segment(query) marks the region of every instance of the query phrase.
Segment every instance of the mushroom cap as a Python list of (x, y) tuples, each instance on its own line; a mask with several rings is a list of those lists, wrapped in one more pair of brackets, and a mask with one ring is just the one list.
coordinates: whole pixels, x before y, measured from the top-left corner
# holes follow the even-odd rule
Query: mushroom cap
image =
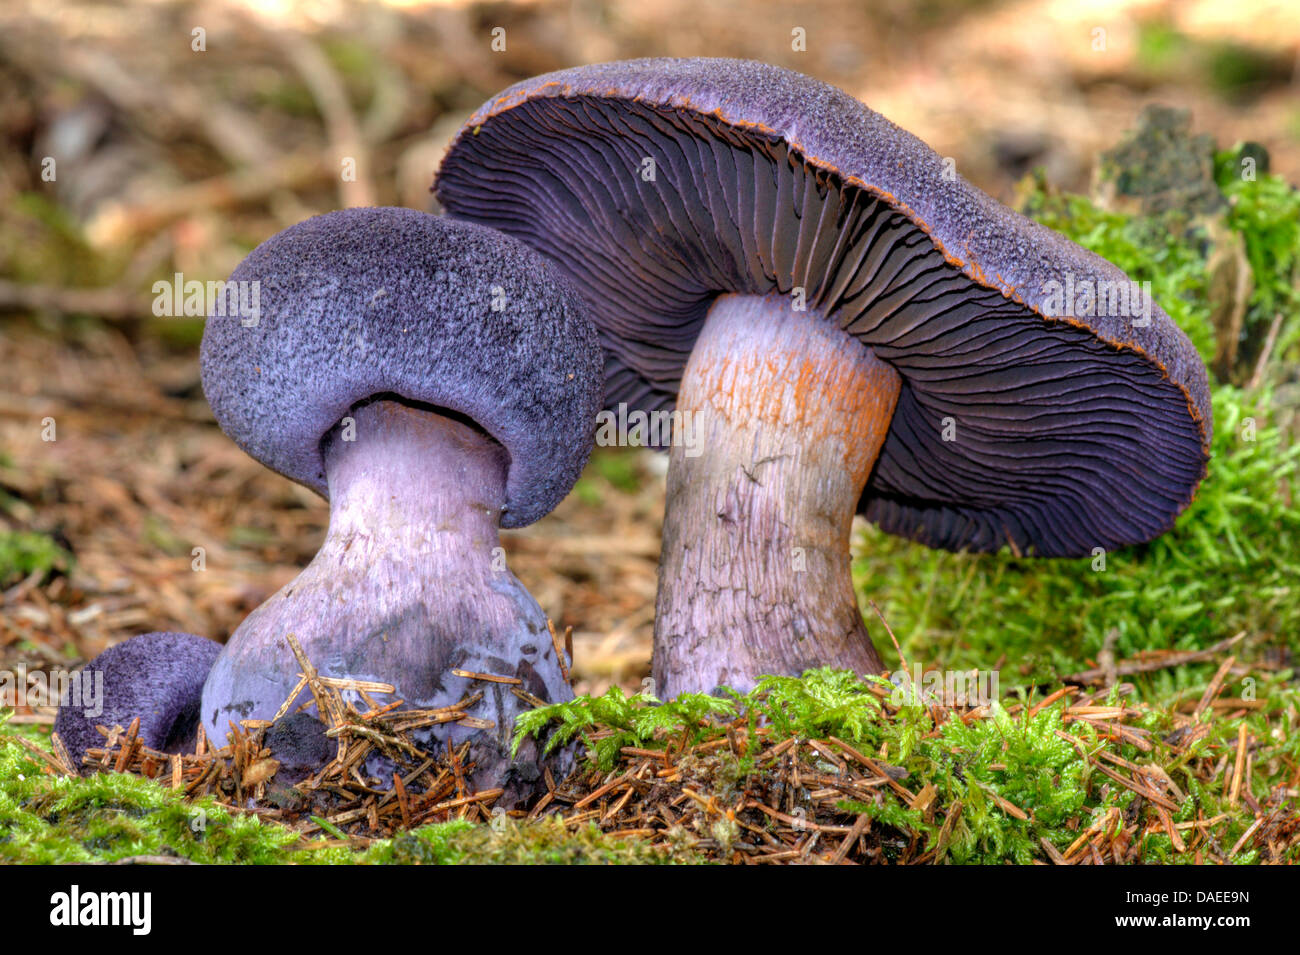
[[(236, 267), (206, 325), (200, 352), (203, 389), (220, 427), (245, 451), (271, 469), (327, 496), (321, 439), (358, 403), (381, 396), (445, 409), (468, 418), (499, 442), (511, 456), (502, 526), (523, 527), (549, 512), (568, 493), (589, 456), (602, 395), (600, 347), (583, 301), (540, 255), (516, 240), (481, 226), (402, 208), (356, 208), (316, 216), (280, 232), (257, 247)], [(257, 309), (236, 307), (241, 282), (258, 282)], [(246, 303), (252, 299), (251, 286), (242, 291)], [(243, 316), (257, 311), (255, 324)]]
[[(1006, 545), (1042, 556), (1073, 556), (1148, 540), (1171, 527), (1205, 473), (1212, 424), (1205, 368), (1190, 341), (1149, 297), (1149, 324), (1133, 324), (1140, 314), (1061, 315), (1050, 281), (1107, 292), (1130, 280), (1110, 263), (1008, 209), (966, 182), (928, 146), (836, 88), (776, 66), (726, 59), (649, 59), (594, 65), (544, 75), (515, 85), (483, 106), (453, 140), (434, 189), (449, 214), (511, 232), (547, 255), (588, 299), (606, 351), (607, 402), (651, 411), (672, 409), (686, 358), (716, 295), (805, 289), (807, 309), (817, 309), (897, 368), (903, 381), (892, 427), (858, 508), (883, 529), (935, 547), (987, 551)], [(956, 440), (943, 440), (950, 418)]]
[(198, 730), (202, 687), (223, 645), (209, 639), (184, 632), (154, 632), (139, 635), (110, 647), (80, 670), (78, 680), (89, 681), (98, 673), (102, 680), (101, 713), (92, 716), (68, 700), (60, 705), (54, 727), (78, 766), (87, 749), (102, 746), (106, 740), (95, 730), (96, 725), (126, 727), (138, 716), (140, 738), (148, 747), (166, 752), (186, 745)]

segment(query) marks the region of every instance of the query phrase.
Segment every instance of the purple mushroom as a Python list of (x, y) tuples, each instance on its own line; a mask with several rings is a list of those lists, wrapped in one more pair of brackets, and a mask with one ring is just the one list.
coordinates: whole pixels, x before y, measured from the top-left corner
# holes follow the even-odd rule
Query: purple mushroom
[(242, 283), (256, 283), (258, 311), (251, 319), (232, 307), (209, 317), (201, 347), (203, 388), (220, 426), (238, 445), (265, 465), (329, 498), (329, 530), (320, 551), (298, 577), (249, 615), (226, 644), (203, 688), (201, 718), (211, 737), (224, 740), (230, 721), (272, 718), (292, 691), (301, 668), (285, 639), (293, 633), (321, 675), (389, 683), (408, 707), (441, 707), (480, 691), (483, 699), (467, 713), (493, 723), (491, 731), (446, 724), (428, 730), (426, 744), (473, 737), (478, 785), (527, 785), (541, 772), (534, 760), (511, 765), (507, 753), (515, 715), (527, 706), (508, 684), (480, 681), (453, 671), (515, 678), (524, 692), (550, 702), (571, 698), (541, 608), (505, 565), (498, 528), (524, 526), (547, 514), (568, 492), (589, 456), (602, 392), (601, 353), (582, 301), (540, 256), (509, 237), (482, 227), (403, 209), (366, 208), (330, 213), (295, 225), (261, 244), (236, 268), (226, 287), (232, 302)]
[(434, 191), (450, 215), (508, 231), (545, 254), (588, 301), (605, 347), (608, 407), (680, 412), (670, 454), (653, 669), (660, 694), (750, 686), (758, 676), (832, 664), (868, 673), (882, 670), (851, 586), (848, 551), (852, 515), (858, 511), (885, 530), (937, 548), (1075, 557), (1145, 541), (1169, 529), (1205, 474), (1211, 427), (1206, 371), (1191, 343), (1140, 287), (1109, 263), (995, 202), (963, 180), (933, 150), (838, 89), (784, 69), (747, 61), (660, 59), (587, 66), (526, 80), (486, 103), (453, 140)]
[(108, 648), (76, 674), (76, 693), (61, 702), (54, 727), (78, 768), (88, 749), (102, 747), (106, 740), (95, 727), (129, 726), (136, 717), (140, 719), (139, 738), (146, 746), (164, 752), (182, 752), (191, 749), (198, 729), (200, 693), (209, 670), (222, 648), (217, 642), (188, 633), (157, 632), (140, 635)]

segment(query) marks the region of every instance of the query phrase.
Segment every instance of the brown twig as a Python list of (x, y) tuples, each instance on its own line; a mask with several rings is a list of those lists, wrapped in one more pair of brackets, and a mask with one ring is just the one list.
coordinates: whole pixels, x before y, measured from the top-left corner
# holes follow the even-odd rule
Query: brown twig
[[(1203, 662), (1216, 656), (1220, 653), (1244, 639), (1247, 634), (1243, 631), (1202, 650), (1172, 652), (1155, 659), (1119, 662), (1114, 666), (1115, 676), (1126, 676), (1156, 671), (1190, 663)], [(1105, 678), (1107, 671), (1101, 667), (1079, 672), (1062, 677), (1062, 682), (1086, 685)]]

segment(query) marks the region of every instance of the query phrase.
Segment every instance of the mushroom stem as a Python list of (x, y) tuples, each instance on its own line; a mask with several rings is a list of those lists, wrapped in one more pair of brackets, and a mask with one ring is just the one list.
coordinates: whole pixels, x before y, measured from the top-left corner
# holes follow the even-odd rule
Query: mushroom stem
[(727, 295), (714, 302), (686, 366), (677, 403), (690, 441), (674, 439), (670, 454), (654, 644), (655, 687), (665, 698), (685, 692), (713, 692), (720, 684), (747, 691), (764, 674), (796, 675), (808, 668), (831, 665), (867, 674), (884, 671), (861, 616), (851, 581), (849, 544), (853, 515), (888, 430), (901, 385), (898, 372), (820, 313), (793, 310), (789, 297)]
[[(299, 679), (300, 668), (284, 637), (292, 632), (322, 676), (389, 682), (409, 708), (442, 707), (481, 691), (484, 698), (466, 713), (493, 722), (495, 728), (481, 732), (450, 723), (432, 727), (424, 744), (475, 737), (476, 775), (510, 789), (508, 747), (516, 714), (525, 706), (508, 685), (455, 676), (453, 669), (517, 678), (521, 689), (550, 702), (572, 696), (561, 672), (541, 608), (505, 565), (498, 529), (506, 493), (508, 455), (496, 441), (461, 421), (385, 399), (359, 407), (326, 437), (324, 456), (331, 510), (329, 528), (322, 548), (302, 573), (248, 616), (229, 641), (204, 686), (202, 715), (207, 731), (215, 739), (225, 738), (230, 720), (271, 719)], [(514, 772), (541, 774), (535, 754), (528, 752)]]

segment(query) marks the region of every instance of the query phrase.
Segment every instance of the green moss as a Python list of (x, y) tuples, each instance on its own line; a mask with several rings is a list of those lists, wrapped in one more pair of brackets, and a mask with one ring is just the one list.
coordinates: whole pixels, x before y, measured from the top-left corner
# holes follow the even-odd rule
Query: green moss
[(636, 449), (623, 447), (596, 447), (593, 452), (580, 478), (572, 491), (585, 506), (600, 507), (609, 493), (633, 493), (642, 485), (643, 477)]
[(229, 528), (227, 540), (230, 546), (246, 549), (259, 549), (275, 543), (275, 536), (268, 530), (264, 528), (240, 525), (233, 525)]
[(1205, 84), (1223, 99), (1240, 100), (1258, 94), (1270, 85), (1281, 85), (1289, 82), (1292, 66), (1289, 57), (1284, 53), (1270, 51), (1231, 40), (1212, 40), (1185, 34), (1161, 15), (1140, 22), (1134, 67), (1151, 82), (1168, 83), (1196, 80)]
[(296, 118), (315, 118), (319, 116), (317, 104), (309, 88), (297, 78), (296, 74), (289, 75), (274, 73), (259, 78), (258, 82), (249, 92), (249, 98), (253, 105), (264, 108)]
[(1239, 99), (1257, 94), (1269, 85), (1287, 83), (1292, 66), (1286, 57), (1280, 57), (1258, 48), (1229, 41), (1210, 44), (1205, 58), (1210, 85), (1222, 96), (1229, 99)]
[(1156, 19), (1142, 23), (1139, 30), (1136, 57), (1137, 65), (1148, 72), (1162, 74), (1168, 73), (1190, 55), (1193, 49), (1192, 43), (1186, 35), (1165, 21)]
[(0, 531), (0, 588), (7, 587), (37, 571), (47, 574), (54, 570), (67, 571), (71, 565), (72, 556), (48, 536), (36, 532)]
[[(596, 763), (603, 772), (611, 769), (622, 747), (649, 744), (660, 731), (680, 736), (684, 742), (697, 742), (709, 732), (707, 721), (713, 717), (733, 717), (737, 711), (735, 699), (724, 699), (701, 694), (684, 694), (663, 705), (653, 696), (641, 692), (630, 697), (617, 684), (598, 697), (580, 696), (573, 700), (538, 708), (517, 717), (513, 749), (516, 754), (525, 737), (538, 735), (553, 723), (559, 724), (548, 740), (545, 751), (549, 753), (575, 740), (582, 740), (592, 752)], [(597, 730), (607, 734), (598, 739), (594, 735)]]
[(121, 264), (111, 262), (88, 245), (72, 215), (44, 195), (30, 192), (20, 194), (0, 212), (0, 275), (19, 282), (76, 287), (90, 287), (107, 284), (117, 272)]
[[(1094, 768), (1095, 757), (1103, 750), (1127, 762), (1161, 766), (1185, 793), (1175, 819), (1228, 817), (1217, 838), (1230, 846), (1255, 819), (1243, 802), (1229, 803), (1219, 780), (1209, 786), (1189, 769), (1192, 759), (1229, 752), (1242, 721), (1206, 717), (1210, 731), (1181, 753), (1162, 738), (1173, 729), (1177, 696), (1150, 710), (1136, 726), (1150, 732), (1154, 750), (1145, 753), (1130, 743), (1103, 739), (1088, 721), (1066, 719), (1064, 702), (1034, 711), (1030, 694), (1014, 716), (996, 702), (988, 719), (949, 719), (936, 726), (928, 709), (918, 706), (887, 713), (865, 682), (848, 672), (822, 669), (798, 677), (765, 678), (752, 693), (712, 701), (709, 712), (733, 718), (737, 713), (770, 727), (769, 742), (836, 736), (901, 768), (901, 781), (915, 793), (928, 784), (935, 788), (936, 806), (951, 807), (960, 800), (961, 813), (940, 847), (941, 823), (891, 797), (874, 803), (842, 802), (844, 810), (863, 813), (899, 832), (898, 848), (919, 834), (942, 861), (958, 863), (1028, 863), (1045, 857), (1044, 839), (1062, 852), (1091, 826), (1105, 823), (1111, 810), (1128, 810), (1135, 793), (1111, 782)], [(584, 738), (593, 767), (608, 772), (615, 765), (608, 738), (623, 746), (661, 748), (669, 744), (692, 745), (721, 737), (723, 729), (705, 719), (703, 698), (688, 696), (662, 704), (644, 695), (629, 698), (615, 688), (598, 697), (585, 697), (529, 712), (519, 720), (517, 739), (557, 724), (560, 738)], [(1245, 720), (1257, 744), (1250, 790), (1261, 804), (1287, 783), (1300, 751), (1300, 737), (1289, 732), (1287, 714), (1300, 700), (1289, 670), (1253, 682), (1261, 708)], [(1165, 839), (1150, 837), (1144, 846), (1145, 862), (1189, 861)], [(757, 771), (748, 757), (736, 767), (741, 779)], [(734, 778), (714, 779), (715, 786), (735, 786)], [(1252, 862), (1255, 854), (1244, 851), (1235, 861)]]
[(1216, 178), (1230, 204), (1228, 226), (1243, 237), (1246, 255), (1254, 277), (1254, 288), (1245, 322), (1247, 329), (1267, 327), (1279, 313), (1285, 319), (1273, 354), (1295, 360), (1300, 352), (1300, 192), (1278, 176), (1267, 174), (1267, 155), (1254, 144), (1243, 144), (1219, 153), (1216, 159)]
[(189, 802), (151, 781), (124, 774), (101, 774), (82, 779), (50, 776), (39, 759), (0, 735), (0, 862), (33, 864), (107, 862), (135, 855), (173, 855), (208, 863), (264, 863), (284, 861), (286, 848), (299, 840), (296, 835), (281, 827), (264, 826), (250, 816), (234, 813), (208, 798)]
[(334, 846), (321, 848), (286, 827), (232, 811), (209, 798), (189, 800), (154, 782), (126, 774), (105, 773), (79, 779), (48, 774), (45, 764), (13, 740), (20, 736), (48, 749), (48, 733), (36, 727), (5, 725), (6, 716), (0, 713), (0, 863), (51, 864), (110, 862), (132, 856), (176, 856), (200, 863), (253, 864), (658, 864), (696, 860), (690, 853), (673, 858), (638, 839), (614, 840), (591, 825), (573, 832), (552, 819), (525, 823), (502, 818), (489, 826), (460, 822), (424, 826), (390, 839), (378, 840), (363, 849)]
[(410, 864), (433, 865), (479, 864), (574, 865), (593, 864), (677, 864), (699, 860), (689, 855), (678, 858), (648, 847), (643, 841), (611, 839), (592, 824), (574, 831), (553, 818), (523, 823), (503, 818), (492, 825), (477, 825), (466, 822), (453, 822), (423, 827), (384, 842), (371, 849), (363, 861), (380, 864)]
[(172, 350), (192, 353), (196, 351), (201, 341), (205, 323), (204, 318), (177, 317), (151, 318), (147, 323), (147, 333)]
[(385, 66), (377, 58), (374, 50), (365, 40), (342, 37), (326, 38), (321, 45), (324, 53), (353, 92), (354, 102), (364, 103), (368, 101), (373, 92), (374, 76)]
[(189, 555), (191, 550), (191, 543), (177, 535), (167, 521), (153, 514), (146, 514), (143, 523), (140, 534), (142, 546), (153, 552), (174, 556)]
[[(601, 770), (613, 769), (619, 745), (653, 748), (709, 742), (725, 732), (713, 717), (745, 716), (752, 725), (768, 725), (768, 740), (838, 737), (895, 765), (899, 780), (915, 792), (929, 784), (945, 812), (960, 800), (963, 810), (940, 844), (941, 822), (891, 797), (869, 804), (843, 803), (844, 811), (865, 813), (899, 835), (882, 839), (887, 855), (919, 837), (940, 861), (963, 863), (1029, 862), (1044, 857), (1043, 840), (1063, 851), (1091, 826), (1105, 823), (1108, 811), (1129, 809), (1134, 794), (1110, 783), (1094, 769), (1095, 756), (1104, 750), (1125, 761), (1161, 766), (1185, 793), (1174, 816), (1178, 821), (1225, 816), (1215, 836), (1225, 846), (1235, 842), (1255, 818), (1243, 801), (1229, 803), (1220, 780), (1199, 775), (1230, 751), (1243, 720), (1204, 717), (1209, 732), (1180, 752), (1168, 739), (1180, 695), (1174, 694), (1135, 725), (1150, 732), (1152, 752), (1099, 736), (1089, 722), (1067, 719), (1061, 702), (1034, 712), (1030, 693), (1014, 715), (997, 702), (989, 719), (933, 721), (930, 710), (917, 706), (887, 712), (865, 682), (849, 672), (823, 669), (792, 677), (766, 677), (752, 693), (722, 699), (692, 695), (662, 704), (645, 694), (629, 697), (618, 689), (533, 711), (521, 718), (517, 734), (537, 733), (559, 723), (557, 738), (586, 740), (588, 755)], [(426, 826), (360, 849), (306, 842), (285, 827), (233, 812), (208, 799), (189, 801), (153, 782), (114, 773), (75, 780), (48, 775), (40, 761), (9, 738), (17, 734), (6, 727), (0, 738), (0, 861), (34, 863), (110, 861), (134, 855), (176, 855), (199, 862), (337, 864), (650, 864), (702, 861), (688, 850), (657, 851), (638, 838), (614, 839), (592, 826), (573, 831), (552, 819), (524, 823), (502, 818), (487, 826), (460, 822)], [(1288, 731), (1288, 716), (1300, 702), (1291, 670), (1262, 675), (1244, 692), (1260, 704), (1244, 721), (1255, 742), (1249, 791), (1265, 805), (1300, 760), (1300, 736)], [(699, 775), (725, 800), (758, 772), (751, 754), (737, 760), (725, 752)], [(1146, 835), (1142, 858), (1151, 862), (1189, 861), (1164, 838)], [(45, 739), (39, 729), (13, 728), (28, 739)], [(1234, 861), (1256, 861), (1249, 848)]]

